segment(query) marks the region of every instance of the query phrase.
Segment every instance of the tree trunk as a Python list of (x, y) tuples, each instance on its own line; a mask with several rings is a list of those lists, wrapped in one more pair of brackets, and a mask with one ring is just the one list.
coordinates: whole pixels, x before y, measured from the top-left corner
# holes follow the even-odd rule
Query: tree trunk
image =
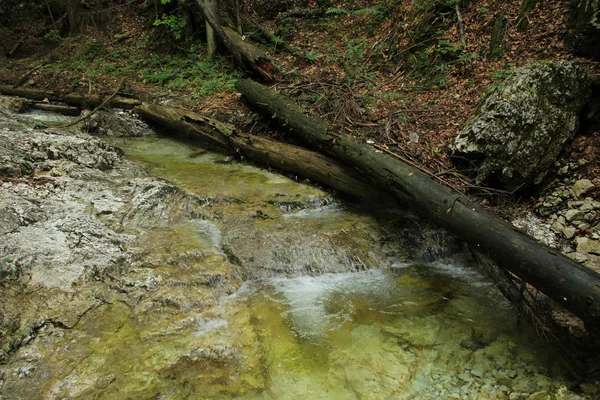
[(528, 14), (535, 8), (537, 4), (537, 0), (523, 0), (521, 8), (517, 22), (517, 27), (519, 31), (523, 32), (527, 31), (529, 24)]
[(271, 118), (276, 118), (285, 129), (320, 151), (328, 154), (337, 160), (352, 166), (369, 179), (372, 184), (388, 192), (432, 221), (446, 228), (503, 267), (538, 289), (582, 319), (588, 327), (598, 333), (600, 326), (600, 275), (565, 256), (553, 249), (540, 243), (498, 218), (488, 213), (458, 193), (433, 181), (420, 171), (372, 148), (355, 142), (344, 134), (332, 134), (327, 123), (323, 120), (306, 116), (299, 107), (274, 91), (249, 80), (241, 80), (236, 83), (236, 88), (254, 105)]
[(78, 34), (81, 31), (83, 19), (83, 9), (81, 5), (81, 0), (67, 0), (67, 18), (69, 26), (69, 33), (72, 35)]
[(175, 132), (198, 139), (224, 150), (233, 151), (242, 156), (261, 164), (299, 176), (326, 185), (351, 196), (390, 205), (397, 204), (396, 200), (366, 182), (360, 174), (340, 164), (331, 158), (303, 148), (244, 133), (238, 130), (233, 126), (186, 110), (166, 107), (146, 103), (142, 104), (134, 109), (145, 119)]
[(283, 40), (265, 28), (252, 21), (248, 20), (245, 22), (246, 30), (246, 35), (250, 37), (255, 41), (267, 45), (272, 46), (277, 51), (283, 50), (294, 56), (298, 56), (300, 54), (300, 50), (292, 47)]
[[(207, 55), (213, 57), (216, 55), (217, 47), (217, 42), (216, 38), (215, 33), (208, 20), (205, 20), (206, 39), (207, 45)], [(218, 25), (220, 25), (218, 18), (218, 5), (217, 0), (205, 0), (204, 3), (206, 7), (215, 18)]]
[[(64, 95), (53, 91), (47, 91), (36, 89), (15, 88), (11, 86), (0, 85), (0, 94), (25, 98), (28, 99), (41, 101), (46, 99), (55, 102), (62, 102), (72, 106), (77, 106), (83, 108), (87, 107), (91, 108), (99, 106), (105, 99), (105, 97), (94, 95), (82, 95), (73, 93)], [(131, 98), (119, 96), (114, 96), (107, 105), (117, 108), (130, 109), (141, 104), (141, 101)]]
[(207, 7), (202, 0), (195, 0), (206, 22), (210, 25), (213, 30), (215, 35), (226, 48), (233, 57), (237, 66), (243, 71), (264, 81), (272, 81), (276, 75), (276, 70), (274, 65), (270, 58), (257, 48), (246, 41), (243, 40), (241, 36), (234, 31), (228, 28), (221, 27), (217, 19), (211, 11)]
[(500, 59), (503, 55), (505, 51), (506, 43), (505, 38), (508, 25), (508, 20), (505, 16), (501, 15), (497, 15), (494, 21), (491, 40), (490, 45), (489, 60), (496, 61)]

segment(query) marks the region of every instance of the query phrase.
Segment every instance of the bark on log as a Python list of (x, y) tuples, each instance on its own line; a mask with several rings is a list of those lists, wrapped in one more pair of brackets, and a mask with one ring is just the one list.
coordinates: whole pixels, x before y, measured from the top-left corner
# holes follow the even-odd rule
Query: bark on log
[(497, 217), (493, 216), (460, 194), (435, 182), (418, 170), (370, 147), (355, 142), (345, 135), (332, 134), (326, 121), (305, 115), (299, 107), (273, 90), (249, 80), (241, 80), (236, 83), (236, 88), (254, 105), (271, 118), (276, 118), (283, 127), (306, 142), (312, 147), (328, 154), (335, 159), (352, 166), (371, 180), (374, 185), (392, 194), (398, 199), (434, 222), (448, 229), (503, 267), (523, 279), (578, 316), (598, 335), (600, 328), (600, 275), (565, 256), (556, 250), (542, 244)]
[[(37, 89), (14, 88), (10, 86), (0, 85), (0, 94), (19, 97), (40, 101), (47, 99), (53, 102), (62, 102), (68, 105), (84, 108), (86, 107), (91, 108), (99, 106), (105, 100), (106, 96), (90, 95), (81, 95), (73, 93), (64, 95), (53, 91), (48, 91)], [(109, 101), (107, 105), (116, 108), (131, 109), (141, 104), (141, 101), (133, 98), (123, 97), (117, 95)]]
[(388, 205), (397, 205), (397, 201), (391, 196), (379, 190), (365, 181), (360, 174), (319, 153), (296, 146), (244, 133), (238, 130), (233, 126), (186, 110), (167, 107), (147, 103), (143, 103), (134, 109), (145, 119), (175, 132), (181, 133), (211, 144), (225, 150), (233, 151), (260, 164), (290, 173), (333, 188), (341, 192), (355, 197)]
[(275, 79), (276, 74), (276, 70), (272, 61), (261, 51), (258, 48), (243, 40), (241, 36), (231, 29), (221, 26), (216, 18), (208, 8), (203, 0), (195, 0), (205, 20), (212, 28), (215, 34), (233, 57), (237, 66), (243, 71), (263, 81), (271, 81)]

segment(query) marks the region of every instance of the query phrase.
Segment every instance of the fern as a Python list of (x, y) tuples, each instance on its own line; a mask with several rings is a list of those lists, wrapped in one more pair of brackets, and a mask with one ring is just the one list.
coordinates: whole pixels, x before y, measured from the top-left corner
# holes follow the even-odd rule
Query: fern
[(330, 8), (332, 9), (328, 9), (325, 13), (326, 15), (335, 14), (333, 15), (351, 14), (354, 12), (351, 10), (346, 9), (342, 8)]

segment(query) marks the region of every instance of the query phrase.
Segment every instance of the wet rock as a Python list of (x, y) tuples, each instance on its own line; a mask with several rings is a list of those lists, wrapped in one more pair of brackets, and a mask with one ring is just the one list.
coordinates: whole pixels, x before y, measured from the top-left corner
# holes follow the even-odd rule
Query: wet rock
[(567, 142), (572, 138), (578, 127), (580, 110), (589, 96), (589, 86), (584, 71), (567, 62), (538, 62), (518, 69), (505, 81), (503, 89), (492, 92), (485, 100), (478, 112), (469, 120), (465, 128), (455, 139), (455, 149), (479, 165), (477, 176), (477, 182), (493, 179), (498, 181), (508, 188), (514, 189), (523, 185), (540, 184), (548, 168), (553, 164)]
[(146, 123), (139, 119), (134, 117), (131, 111), (121, 110), (113, 110), (109, 111), (101, 111), (97, 112), (88, 119), (85, 127), (88, 132), (97, 135), (116, 137), (133, 137), (154, 136), (155, 134)]
[(572, 189), (574, 192), (576, 197), (578, 198), (596, 186), (588, 179), (582, 179), (577, 181), (572, 185)]

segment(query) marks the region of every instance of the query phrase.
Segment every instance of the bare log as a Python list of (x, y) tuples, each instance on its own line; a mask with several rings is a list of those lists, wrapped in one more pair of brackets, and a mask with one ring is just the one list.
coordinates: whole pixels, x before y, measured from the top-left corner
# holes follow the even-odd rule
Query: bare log
[(264, 81), (273, 81), (276, 75), (276, 70), (273, 63), (268, 56), (267, 56), (255, 46), (242, 39), (238, 33), (228, 28), (221, 26), (216, 18), (205, 4), (203, 0), (195, 0), (205, 20), (212, 28), (215, 34), (233, 57), (237, 66), (243, 71)]
[(234, 126), (185, 110), (145, 103), (134, 109), (145, 119), (168, 129), (209, 143), (222, 149), (233, 151), (255, 162), (308, 179), (314, 182), (326, 185), (351, 196), (390, 205), (397, 204), (395, 199), (372, 186), (363, 180), (360, 174), (344, 166), (327, 156), (296, 146), (244, 133), (238, 130)]
[[(32, 100), (42, 101), (46, 99), (53, 102), (62, 102), (69, 105), (83, 108), (88, 107), (97, 107), (104, 102), (105, 97), (94, 95), (82, 95), (73, 93), (64, 95), (56, 92), (37, 89), (15, 88), (11, 86), (0, 85), (0, 94), (25, 98)], [(141, 104), (141, 100), (115, 95), (106, 105), (116, 108), (131, 109)]]
[(28, 102), (27, 106), (31, 108), (36, 109), (43, 111), (50, 112), (71, 116), (76, 116), (80, 114), (81, 110), (77, 107), (61, 105), (52, 104), (41, 102)]
[(597, 334), (600, 330), (600, 275), (565, 256), (558, 251), (542, 244), (499, 218), (494, 216), (452, 189), (442, 186), (415, 168), (365, 145), (359, 144), (346, 135), (332, 133), (326, 121), (305, 115), (299, 107), (277, 92), (250, 80), (241, 80), (236, 83), (236, 88), (255, 106), (271, 118), (276, 118), (285, 129), (306, 142), (311, 146), (354, 168), (369, 178), (372, 184), (388, 192), (432, 221), (446, 228), (501, 266), (535, 287), (579, 317)]

